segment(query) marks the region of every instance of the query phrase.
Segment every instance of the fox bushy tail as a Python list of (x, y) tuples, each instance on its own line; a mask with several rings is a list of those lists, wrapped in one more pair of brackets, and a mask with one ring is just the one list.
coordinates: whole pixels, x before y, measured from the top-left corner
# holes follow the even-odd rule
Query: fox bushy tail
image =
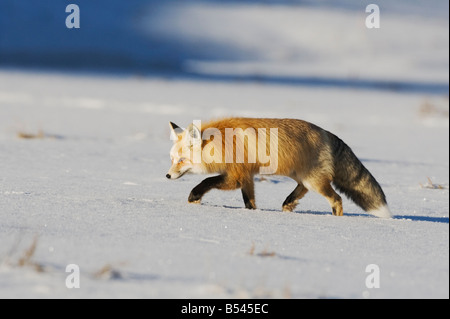
[(332, 152), (334, 160), (334, 176), (333, 183), (337, 190), (344, 194), (359, 206), (367, 212), (376, 216), (386, 218), (391, 218), (392, 216), (387, 204), (385, 195), (380, 185), (372, 175), (356, 156), (348, 145), (332, 133), (328, 132), (330, 137)]

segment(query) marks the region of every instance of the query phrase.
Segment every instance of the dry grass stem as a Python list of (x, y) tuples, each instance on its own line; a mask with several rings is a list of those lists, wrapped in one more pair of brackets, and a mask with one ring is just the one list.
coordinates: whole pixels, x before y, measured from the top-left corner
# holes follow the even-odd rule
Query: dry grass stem
[(443, 186), (439, 184), (435, 184), (431, 181), (430, 177), (427, 177), (428, 181), (428, 183), (423, 185), (424, 184), (419, 183), (422, 188), (435, 189), (444, 189), (444, 186)]
[(17, 266), (20, 267), (30, 266), (33, 268), (38, 272), (42, 272), (44, 271), (44, 267), (40, 264), (32, 260), (32, 258), (35, 253), (38, 241), (38, 237), (36, 236), (28, 249), (25, 250), (22, 257), (18, 259)]
[(264, 250), (260, 252), (255, 254), (255, 245), (253, 241), (252, 244), (248, 253), (248, 254), (252, 256), (255, 255), (261, 257), (272, 257), (276, 256), (276, 253), (272, 251), (267, 251), (269, 250), (265, 249)]
[(37, 134), (27, 133), (28, 132), (19, 131), (17, 134), (18, 137), (22, 139), (43, 139), (45, 136), (44, 132), (41, 130), (39, 130)]
[(121, 273), (117, 270), (112, 267), (111, 265), (107, 264), (98, 271), (94, 273), (94, 277), (100, 279), (121, 279), (122, 277)]

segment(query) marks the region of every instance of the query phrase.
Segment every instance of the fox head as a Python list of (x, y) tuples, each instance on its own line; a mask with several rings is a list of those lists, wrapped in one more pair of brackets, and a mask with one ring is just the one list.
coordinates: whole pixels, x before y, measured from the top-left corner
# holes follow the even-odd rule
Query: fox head
[(193, 124), (189, 125), (187, 129), (183, 129), (170, 121), (170, 126), (171, 132), (170, 136), (174, 143), (170, 151), (170, 156), (172, 164), (166, 176), (169, 179), (177, 179), (187, 173), (201, 173), (205, 171), (200, 158), (196, 158), (196, 154), (201, 154), (202, 139), (200, 130)]

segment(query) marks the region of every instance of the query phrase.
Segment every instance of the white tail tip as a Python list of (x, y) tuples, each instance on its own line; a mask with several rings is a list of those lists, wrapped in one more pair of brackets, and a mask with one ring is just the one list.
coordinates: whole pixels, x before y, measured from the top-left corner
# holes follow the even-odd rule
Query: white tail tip
[(389, 209), (387, 205), (385, 205), (375, 210), (368, 211), (368, 213), (380, 218), (391, 219), (393, 216)]

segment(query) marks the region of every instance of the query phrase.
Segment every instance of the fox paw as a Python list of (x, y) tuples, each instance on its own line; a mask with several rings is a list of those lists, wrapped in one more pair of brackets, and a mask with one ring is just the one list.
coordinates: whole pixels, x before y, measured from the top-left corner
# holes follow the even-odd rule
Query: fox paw
[(248, 209), (252, 209), (252, 210), (256, 209), (256, 207), (255, 200), (250, 200), (245, 202), (245, 207)]
[(188, 198), (188, 203), (192, 203), (199, 204), (201, 201), (201, 196), (199, 196), (199, 195), (192, 192), (191, 192)]
[(332, 215), (337, 216), (343, 216), (343, 211), (342, 207), (334, 208), (333, 206), (332, 211)]
[(282, 211), (285, 212), (293, 212), (297, 205), (297, 202), (292, 202), (288, 203), (284, 203), (282, 207)]

